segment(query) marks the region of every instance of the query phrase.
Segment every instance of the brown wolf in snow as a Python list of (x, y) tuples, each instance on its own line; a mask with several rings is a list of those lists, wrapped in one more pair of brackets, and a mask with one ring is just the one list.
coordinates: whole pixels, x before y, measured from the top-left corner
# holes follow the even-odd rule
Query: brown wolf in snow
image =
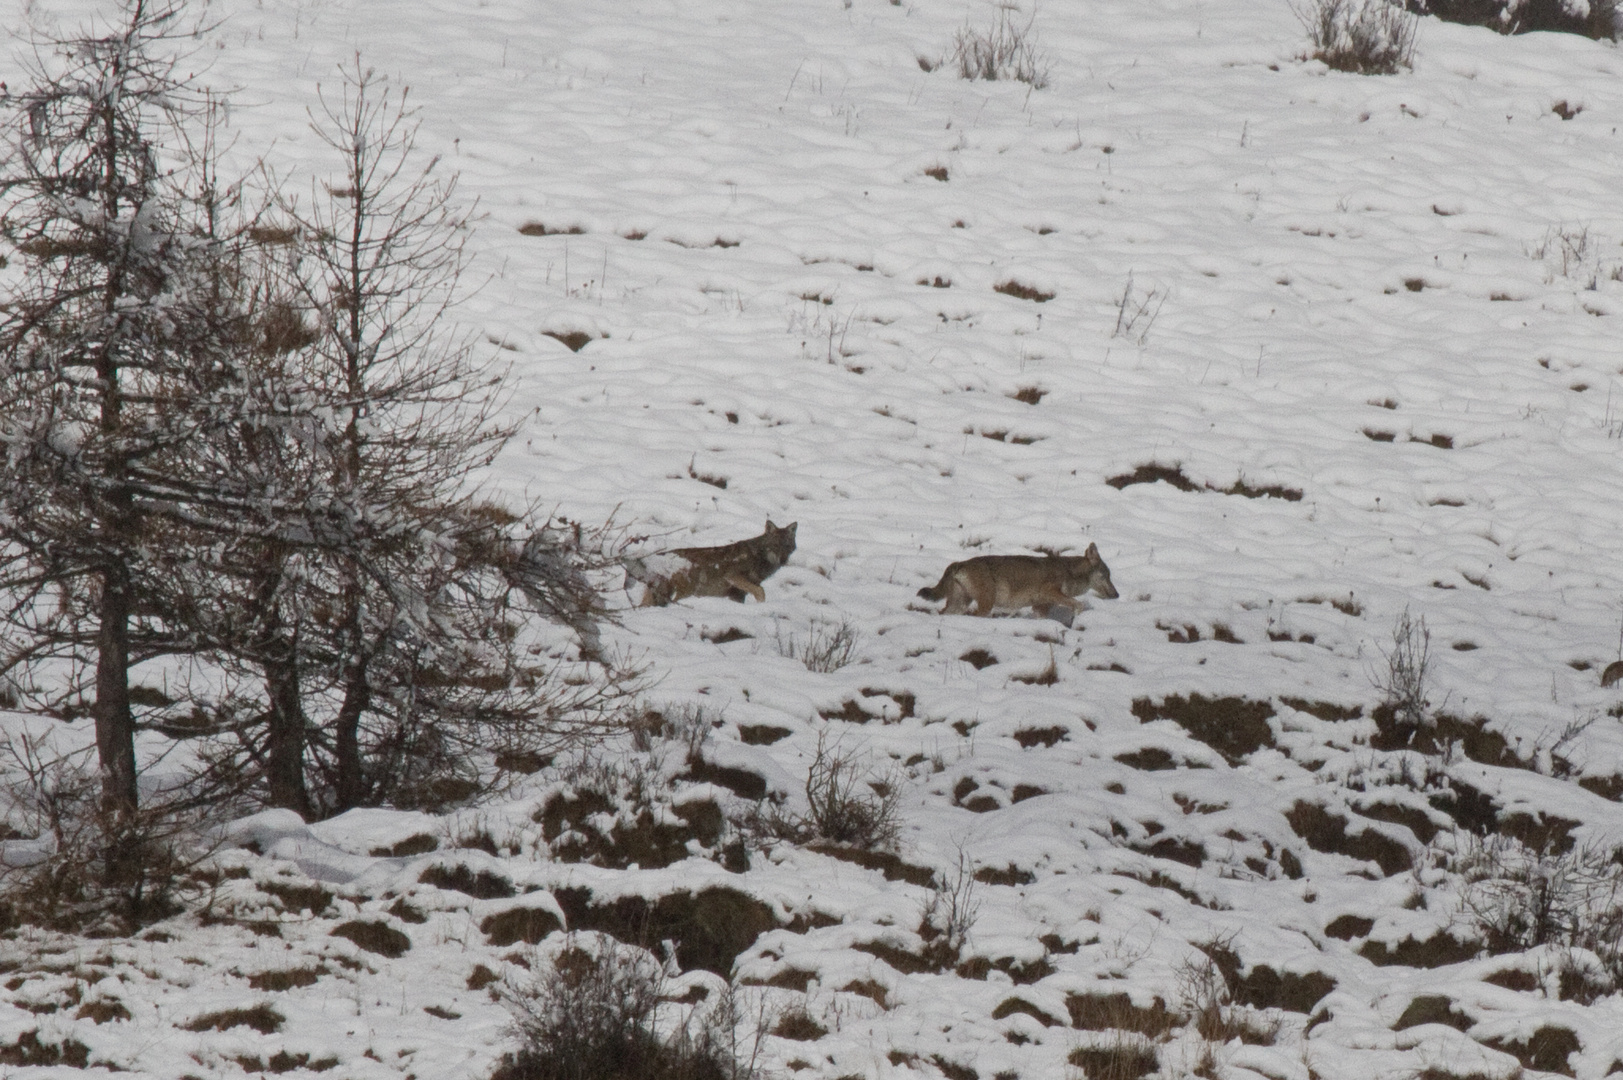
[(643, 582), (645, 589), (640, 606), (661, 606), (689, 596), (726, 596), (740, 603), (749, 595), (764, 603), (765, 595), (762, 583), (783, 565), (796, 548), (797, 522), (781, 528), (768, 519), (761, 535), (721, 546), (685, 548), (649, 556), (624, 560), (628, 577)]
[(1010, 611), (1028, 607), (1064, 606), (1074, 615), (1088, 607), (1079, 597), (1088, 591), (1108, 600), (1119, 596), (1111, 581), (1109, 569), (1099, 554), (1096, 545), (1092, 543), (1082, 556), (1028, 555), (982, 556), (949, 564), (936, 586), (919, 589), (918, 596), (931, 601), (947, 600), (944, 614), (964, 614), (972, 603), (978, 616), (990, 616), (995, 608)]

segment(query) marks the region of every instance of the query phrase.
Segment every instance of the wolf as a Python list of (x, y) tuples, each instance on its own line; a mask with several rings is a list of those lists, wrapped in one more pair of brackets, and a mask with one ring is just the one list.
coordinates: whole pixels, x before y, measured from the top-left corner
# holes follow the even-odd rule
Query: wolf
[(972, 603), (978, 616), (990, 616), (994, 609), (1015, 610), (1030, 606), (1045, 609), (1055, 605), (1067, 608), (1072, 618), (1088, 607), (1079, 597), (1089, 591), (1102, 598), (1113, 599), (1119, 595), (1111, 581), (1110, 570), (1092, 543), (1082, 556), (1028, 555), (982, 556), (949, 564), (936, 586), (919, 589), (917, 596), (933, 601), (947, 600), (944, 614), (964, 614)]
[(761, 584), (779, 569), (796, 549), (797, 521), (781, 528), (768, 519), (763, 534), (722, 546), (685, 548), (623, 561), (629, 578), (642, 582), (645, 590), (639, 606), (662, 606), (689, 596), (725, 596), (742, 603), (748, 595), (763, 603), (766, 596)]

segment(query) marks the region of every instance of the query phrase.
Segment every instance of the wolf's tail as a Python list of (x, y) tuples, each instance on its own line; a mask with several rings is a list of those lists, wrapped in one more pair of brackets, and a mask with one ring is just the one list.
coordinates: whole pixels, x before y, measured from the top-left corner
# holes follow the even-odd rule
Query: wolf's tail
[(932, 601), (939, 601), (945, 598), (948, 586), (953, 573), (949, 567), (935, 586), (922, 588), (916, 593), (919, 597)]

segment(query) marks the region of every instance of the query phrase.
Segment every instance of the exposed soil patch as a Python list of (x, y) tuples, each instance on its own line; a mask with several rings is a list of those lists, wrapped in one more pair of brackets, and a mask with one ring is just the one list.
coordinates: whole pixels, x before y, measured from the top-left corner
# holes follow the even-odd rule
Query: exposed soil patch
[(1032, 884), (1036, 879), (1035, 875), (1030, 871), (1011, 864), (1005, 868), (984, 867), (974, 872), (974, 880), (987, 884), (1005, 886), (1018, 886)]
[(1045, 957), (1032, 961), (1018, 961), (1011, 957), (1001, 957), (994, 959), (976, 957), (957, 966), (956, 973), (960, 977), (984, 981), (992, 970), (999, 971), (1009, 976), (1016, 985), (1031, 985), (1054, 973), (1056, 969)]
[(1155, 1072), (1160, 1065), (1154, 1047), (1146, 1043), (1120, 1042), (1115, 1045), (1103, 1047), (1079, 1047), (1071, 1051), (1067, 1058), (1068, 1063), (1081, 1069), (1087, 1080), (1135, 1080)]
[(1548, 1025), (1538, 1029), (1525, 1040), (1488, 1040), (1483, 1044), (1514, 1056), (1528, 1069), (1574, 1076), (1574, 1070), (1568, 1062), (1569, 1056), (1581, 1049), (1581, 1043), (1573, 1031), (1564, 1027)]
[(1405, 827), (1411, 831), (1422, 844), (1429, 843), (1439, 830), (1439, 826), (1426, 811), (1419, 807), (1387, 802), (1373, 802), (1353, 807), (1355, 812), (1364, 817)]
[(650, 948), (668, 939), (676, 942), (676, 959), (682, 970), (706, 969), (727, 979), (736, 958), (764, 932), (781, 926), (769, 906), (737, 890), (715, 886), (694, 894), (684, 891), (668, 894), (651, 903), (641, 897), (624, 897), (597, 904), (587, 888), (558, 889), (553, 894), (567, 916), (571, 929), (604, 932), (626, 943)]
[(1054, 298), (1056, 293), (1039, 289), (1014, 280), (1009, 280), (993, 286), (995, 292), (1038, 303), (1044, 303)]
[(746, 745), (759, 746), (772, 745), (793, 734), (790, 729), (771, 725), (741, 725), (739, 729), (741, 739)]
[(1000, 1020), (1016, 1014), (1031, 1016), (1045, 1027), (1059, 1026), (1063, 1021), (1053, 1017), (1035, 1005), (1019, 997), (1010, 997), (1001, 1002), (992, 1012), (992, 1019)]
[(1139, 465), (1131, 472), (1118, 475), (1107, 479), (1108, 484), (1120, 490), (1132, 485), (1165, 482), (1182, 491), (1190, 492), (1200, 490), (1198, 486), (1183, 474), (1180, 465), (1167, 466), (1152, 462)]
[(1379, 864), (1386, 877), (1412, 869), (1413, 861), (1408, 848), (1401, 843), (1373, 829), (1349, 832), (1349, 820), (1313, 803), (1298, 800), (1285, 815), (1293, 830), (1311, 847), (1321, 852), (1341, 854)]
[(47, 1066), (64, 1065), (71, 1068), (84, 1069), (88, 1064), (89, 1048), (71, 1037), (60, 1043), (41, 1043), (36, 1029), (21, 1034), (15, 1043), (8, 1045), (0, 1045), (0, 1064), (16, 1066)]
[(418, 878), (419, 882), (443, 889), (458, 891), (481, 900), (509, 898), (515, 896), (517, 891), (510, 881), (488, 870), (482, 870), (476, 873), (464, 864), (459, 863), (451, 866), (439, 865), (427, 867)]
[(288, 882), (272, 881), (263, 881), (255, 883), (259, 890), (276, 897), (288, 912), (308, 911), (312, 914), (321, 914), (331, 903), (334, 896), (331, 892), (317, 885), (301, 885)]
[(998, 663), (998, 659), (988, 651), (982, 648), (977, 648), (967, 651), (958, 658), (962, 661), (968, 663), (976, 669), (980, 670)]
[(380, 921), (352, 920), (335, 928), (330, 935), (348, 939), (361, 949), (393, 959), (401, 956), (411, 948), (411, 940), (405, 933)]
[(1162, 748), (1153, 746), (1116, 755), (1114, 760), (1133, 768), (1143, 771), (1164, 771), (1176, 768), (1178, 763), (1171, 753)]
[(523, 941), (530, 944), (537, 944), (552, 933), (562, 929), (562, 925), (555, 914), (547, 910), (533, 907), (517, 907), (490, 915), (481, 921), (479, 930), (487, 936), (489, 944), (500, 947)]
[(374, 857), (407, 857), (436, 851), (440, 843), (436, 837), (426, 834), (416, 834), (386, 848), (374, 848), (368, 853)]
[(1273, 732), (1267, 722), (1276, 712), (1269, 702), (1235, 697), (1209, 698), (1195, 692), (1187, 697), (1172, 695), (1155, 704), (1146, 698), (1134, 699), (1131, 712), (1143, 723), (1161, 719), (1170, 719), (1185, 729), (1190, 735), (1212, 747), (1230, 763), (1235, 764), (1260, 748), (1274, 745)]
[(1148, 1007), (1136, 1005), (1126, 993), (1067, 994), (1066, 1005), (1073, 1028), (1085, 1030), (1120, 1030), (1148, 1036), (1152, 1038), (1162, 1035), (1179, 1025), (1181, 1019), (1168, 1009), (1165, 1002), (1157, 996)]
[(1343, 940), (1350, 940), (1367, 936), (1374, 927), (1374, 919), (1345, 913), (1326, 924), (1324, 932), (1327, 936)]
[(1051, 747), (1058, 742), (1068, 738), (1069, 729), (1061, 726), (1039, 728), (1024, 728), (1014, 733), (1013, 738), (1024, 749), (1029, 749), (1035, 746)]
[(1399, 1031), (1426, 1024), (1443, 1024), (1463, 1032), (1469, 1030), (1475, 1023), (1474, 1019), (1457, 1009), (1452, 999), (1444, 995), (1421, 995), (1414, 998), (1397, 1021), (1392, 1025), (1392, 1030)]
[(1209, 942), (1198, 946), (1211, 960), (1225, 980), (1234, 1003), (1261, 1009), (1276, 1008), (1291, 1012), (1310, 1013), (1318, 1002), (1337, 987), (1336, 979), (1324, 973), (1315, 971), (1300, 974), (1289, 972), (1282, 973), (1267, 965), (1256, 965), (1245, 973), (1242, 959), (1222, 942)]
[(593, 340), (594, 336), (585, 332), (576, 330), (577, 331), (544, 331), (544, 335), (553, 338), (566, 346), (573, 352), (577, 353)]
[(1317, 701), (1294, 697), (1282, 696), (1279, 700), (1288, 707), (1314, 716), (1326, 722), (1338, 722), (1357, 719), (1363, 716), (1363, 706), (1347, 706), (1325, 701)]
[(1473, 941), (1460, 941), (1443, 930), (1431, 937), (1421, 940), (1409, 937), (1395, 944), (1377, 941), (1368, 941), (1358, 950), (1358, 954), (1378, 966), (1390, 966), (1397, 965), (1428, 969), (1447, 966), (1473, 959), (1482, 951), (1480, 943)]
[(1479, 763), (1524, 769), (1530, 766), (1515, 753), (1503, 736), (1487, 728), (1488, 719), (1480, 716), (1468, 720), (1443, 713), (1431, 717), (1429, 723), (1418, 727), (1402, 722), (1391, 705), (1382, 704), (1371, 713), (1378, 731), (1370, 740), (1371, 747), (1380, 750), (1412, 749), (1424, 754), (1441, 754), (1449, 744), (1458, 743), (1467, 758)]
[(764, 799), (767, 793), (767, 782), (760, 774), (741, 768), (722, 766), (700, 759), (689, 760), (687, 772), (682, 778), (702, 783), (713, 783), (729, 790), (739, 797), (754, 801)]
[(249, 1027), (266, 1035), (276, 1033), (285, 1021), (284, 1017), (265, 1003), (248, 1008), (219, 1011), (198, 1016), (184, 1026), (187, 1031), (198, 1032), (213, 1030), (222, 1031), (241, 1026)]
[(306, 968), (297, 968), (262, 972), (248, 977), (248, 984), (254, 991), (283, 992), (293, 989), (313, 985), (324, 975), (331, 973), (324, 965)]

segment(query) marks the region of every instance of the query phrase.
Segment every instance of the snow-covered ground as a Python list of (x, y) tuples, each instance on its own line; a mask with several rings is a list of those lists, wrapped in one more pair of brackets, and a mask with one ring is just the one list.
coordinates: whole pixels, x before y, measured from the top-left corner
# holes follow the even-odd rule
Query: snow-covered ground
[[(463, 324), (510, 364), (521, 431), (489, 482), (589, 523), (613, 517), (665, 547), (720, 544), (797, 521), (799, 549), (758, 604), (705, 598), (626, 612), (613, 638), (657, 676), (652, 702), (717, 719), (704, 759), (756, 774), (795, 807), (820, 736), (886, 773), (902, 792), (900, 859), (952, 881), (961, 857), (982, 874), (973, 929), (960, 972), (913, 972), (888, 948), (915, 952), (927, 887), (786, 843), (755, 850), (745, 873), (698, 856), (660, 869), (606, 869), (550, 858), (538, 814), (564, 781), (543, 771), (508, 800), (443, 819), (370, 810), (310, 827), (273, 813), (239, 826), (266, 854), (233, 851), (214, 920), (187, 916), (139, 940), (73, 941), (27, 932), (1, 944), (0, 1045), (81, 1043), (90, 1061), (142, 1076), (211, 1078), (335, 1063), (332, 1077), (485, 1077), (512, 1042), (478, 969), (521, 981), (526, 947), (480, 926), (517, 903), (577, 923), (560, 894), (606, 900), (726, 887), (765, 903), (778, 923), (737, 955), (735, 975), (775, 1010), (802, 1003), (826, 1035), (765, 1041), (766, 1066), (805, 1077), (1062, 1077), (1071, 1054), (1118, 1037), (1077, 1027), (1100, 994), (1185, 1010), (1207, 954), (1238, 957), (1235, 993), (1273, 1038), (1221, 1042), (1183, 1027), (1158, 1044), (1164, 1076), (1195, 1069), (1287, 1080), (1510, 1075), (1522, 1058), (1587, 1079), (1623, 1069), (1623, 998), (1573, 999), (1548, 950), (1415, 968), (1369, 958), (1464, 924), (1448, 859), (1472, 824), (1606, 848), (1623, 842), (1623, 729), (1598, 674), (1618, 653), (1623, 603), (1623, 365), (1614, 318), (1623, 317), (1623, 60), (1614, 44), (1422, 22), (1414, 72), (1361, 78), (1301, 59), (1306, 37), (1284, 0), (1070, 0), (1034, 12), (1050, 84), (966, 81), (939, 64), (960, 27), (989, 25), (993, 6), (964, 0), (623, 0), (608, 3), (223, 0), (199, 55), (232, 96), (237, 156), (265, 155), (294, 177), (329, 170), (306, 116), (352, 54), (410, 87), (423, 121), (420, 142), (479, 204)], [(1083, 549), (1096, 542), (1122, 595), (1077, 619), (943, 617), (914, 596), (952, 561), (978, 554)], [(1398, 751), (1371, 719), (1395, 621), (1406, 609), (1432, 631), (1432, 704), (1503, 736), (1508, 750)], [(1193, 694), (1261, 702), (1198, 739), (1157, 706)], [(844, 627), (856, 636), (854, 663), (814, 673), (779, 648)], [(511, 883), (505, 900), (420, 882), (426, 869), (462, 865)], [(411, 944), (393, 959), (330, 933), (352, 918), (387, 922)], [(198, 1017), (265, 1003), (284, 1018), (277, 1031), (208, 1028)], [(256, 887), (280, 881), (335, 894), (314, 914)], [(1453, 1001), (1449, 1023), (1399, 1024), (1421, 994)], [(727, 789), (681, 781), (675, 800), (749, 804)], [(1190, 482), (1108, 484), (1153, 463)], [(373, 856), (418, 834), (441, 844), (426, 855)], [(454, 847), (484, 833), (502, 855)], [(578, 353), (548, 335), (590, 335)]]

